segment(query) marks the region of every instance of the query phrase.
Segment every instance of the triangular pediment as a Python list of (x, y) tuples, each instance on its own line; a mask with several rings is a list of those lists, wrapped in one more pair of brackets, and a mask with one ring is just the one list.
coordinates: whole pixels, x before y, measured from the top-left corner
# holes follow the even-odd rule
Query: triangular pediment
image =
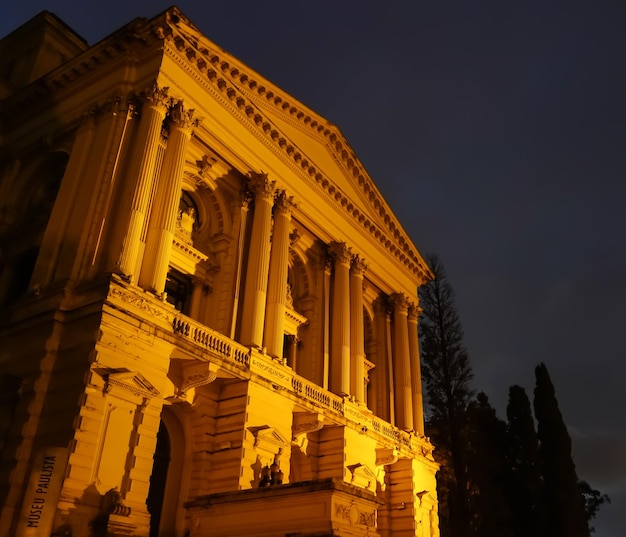
[(424, 280), (430, 279), (430, 270), (338, 128), (209, 40), (175, 7), (164, 13), (166, 23), (165, 38), (170, 40), (202, 78), (224, 97), (223, 102), (232, 107), (235, 115), (265, 137), (264, 143), (292, 163), (292, 168), (300, 173), (301, 177), (315, 185), (338, 210), (346, 212), (350, 219), (375, 238), (388, 253), (394, 256), (412, 272)]
[(107, 388), (107, 392), (114, 387), (127, 391), (137, 396), (151, 398), (159, 395), (159, 391), (139, 372), (135, 371), (115, 371), (115, 370), (104, 374)]

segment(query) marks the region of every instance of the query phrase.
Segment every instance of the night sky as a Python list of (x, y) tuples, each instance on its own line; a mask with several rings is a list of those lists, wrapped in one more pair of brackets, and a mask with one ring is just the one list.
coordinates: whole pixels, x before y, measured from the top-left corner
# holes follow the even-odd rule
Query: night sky
[[(207, 37), (339, 126), (421, 252), (439, 254), (454, 290), (475, 375), (474, 388), (485, 391), (503, 418), (510, 384), (522, 384), (532, 398), (535, 364), (546, 362), (572, 439), (579, 477), (611, 496), (613, 504), (603, 506), (595, 523), (597, 537), (623, 537), (626, 526), (626, 366), (624, 343), (626, 319), (626, 250), (624, 246), (626, 186), (626, 2), (617, 0), (525, 1), (332, 1), (220, 2), (180, 0), (179, 7)], [(152, 17), (170, 6), (168, 1), (111, 0), (93, 5), (83, 0), (21, 0), (0, 7), (0, 35), (5, 35), (43, 9), (52, 10), (92, 45), (136, 16)]]

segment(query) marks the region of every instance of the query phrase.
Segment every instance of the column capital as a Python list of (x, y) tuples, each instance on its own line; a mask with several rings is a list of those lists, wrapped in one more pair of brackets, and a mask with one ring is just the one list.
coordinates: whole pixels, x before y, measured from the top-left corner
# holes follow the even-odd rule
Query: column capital
[(266, 173), (249, 172), (248, 176), (249, 182), (249, 188), (255, 196), (268, 199), (273, 197), (275, 192), (275, 181), (270, 181)]
[(345, 242), (341, 241), (342, 242), (332, 242), (329, 246), (329, 251), (333, 258), (336, 263), (349, 264), (353, 256), (351, 248), (348, 247)]
[(410, 302), (408, 297), (403, 293), (396, 293), (390, 296), (390, 300), (394, 307), (394, 312), (401, 313), (399, 314), (407, 315)]
[(364, 272), (367, 270), (368, 266), (364, 259), (360, 255), (356, 254), (352, 256), (351, 263), (351, 269), (353, 273), (358, 276), (363, 276)]
[(156, 83), (150, 88), (140, 93), (140, 99), (142, 100), (150, 106), (157, 108), (162, 108), (165, 113), (167, 107), (170, 103), (170, 99), (168, 95), (169, 87), (159, 87)]
[(285, 190), (281, 190), (275, 193), (275, 211), (282, 214), (286, 214), (290, 215), (292, 211), (296, 206), (293, 196), (287, 196), (286, 192)]
[(408, 308), (408, 320), (411, 321), (417, 321), (419, 316), (422, 312), (422, 308), (415, 302), (410, 302)]
[(173, 102), (169, 110), (169, 117), (170, 117), (172, 126), (184, 130), (190, 129), (192, 127), (198, 127), (200, 123), (199, 119), (195, 118), (195, 109), (185, 109), (184, 104), (182, 100), (178, 100)]

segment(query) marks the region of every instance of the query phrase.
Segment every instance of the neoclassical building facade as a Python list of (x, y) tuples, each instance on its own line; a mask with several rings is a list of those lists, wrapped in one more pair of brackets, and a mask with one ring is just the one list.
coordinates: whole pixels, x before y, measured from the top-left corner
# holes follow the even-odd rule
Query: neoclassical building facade
[(417, 288), (431, 277), (430, 270), (337, 127), (212, 43), (175, 7), (151, 19), (137, 19), (91, 47), (54, 15), (44, 11), (0, 42), (0, 537), (123, 535), (159, 537), (311, 536), (438, 537), (434, 449), (424, 434), (417, 323)]

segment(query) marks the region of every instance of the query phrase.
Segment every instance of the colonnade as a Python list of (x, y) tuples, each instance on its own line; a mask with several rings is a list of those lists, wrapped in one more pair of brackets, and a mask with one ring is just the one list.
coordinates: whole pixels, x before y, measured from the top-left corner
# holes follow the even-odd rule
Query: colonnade
[[(182, 102), (169, 99), (165, 91), (156, 89), (146, 97), (137, 133), (136, 146), (130, 168), (135, 179), (128, 223), (118, 267), (130, 280), (158, 294), (164, 293), (181, 191), (186, 151), (194, 124), (193, 111), (185, 110)], [(252, 173), (248, 184), (255, 198), (245, 274), (242, 274), (243, 301), (240, 313), (239, 340), (245, 345), (265, 349), (270, 356), (282, 358), (283, 354), (291, 223), (294, 200), (284, 191), (276, 191), (276, 184), (265, 175)], [(332, 261), (332, 296), (322, 297), (325, 321), (324, 338), (330, 332), (330, 352), (328, 372), (330, 388), (334, 393), (352, 396), (357, 402), (366, 403), (363, 301), (363, 279), (368, 265), (343, 242), (329, 244), (329, 251)], [(417, 328), (417, 307), (404, 294), (390, 296), (393, 307), (393, 347), (383, 354), (390, 360), (387, 389), (393, 393), (389, 418), (400, 428), (423, 433), (422, 401)], [(169, 113), (169, 133), (155, 189), (154, 182), (163, 121)], [(331, 276), (325, 273), (325, 281)]]

